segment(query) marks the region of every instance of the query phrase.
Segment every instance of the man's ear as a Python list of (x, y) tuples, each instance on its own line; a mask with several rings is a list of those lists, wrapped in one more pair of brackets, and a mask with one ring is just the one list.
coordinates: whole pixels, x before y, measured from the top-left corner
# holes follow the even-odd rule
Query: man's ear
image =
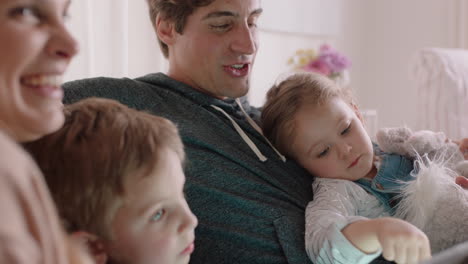
[(89, 233), (85, 231), (78, 231), (70, 234), (71, 239), (80, 244), (84, 246), (91, 255), (95, 262), (95, 264), (106, 264), (108, 257), (103, 241), (97, 236), (93, 234)]
[(167, 45), (171, 45), (175, 42), (175, 38), (177, 34), (174, 23), (166, 19), (163, 19), (159, 14), (156, 18), (156, 24), (155, 22), (156, 32), (158, 37), (161, 41)]

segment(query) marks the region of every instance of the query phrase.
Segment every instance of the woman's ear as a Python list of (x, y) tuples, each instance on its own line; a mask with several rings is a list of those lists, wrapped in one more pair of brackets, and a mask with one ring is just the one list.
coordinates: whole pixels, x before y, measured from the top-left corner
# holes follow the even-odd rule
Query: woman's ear
[(85, 231), (78, 231), (70, 234), (72, 240), (86, 248), (94, 260), (96, 264), (106, 264), (108, 257), (103, 241), (97, 236), (93, 234), (89, 233)]
[(175, 27), (173, 22), (162, 18), (159, 14), (156, 18), (156, 20), (155, 27), (158, 38), (164, 43), (169, 46), (170, 45), (174, 43), (177, 32), (175, 31)]

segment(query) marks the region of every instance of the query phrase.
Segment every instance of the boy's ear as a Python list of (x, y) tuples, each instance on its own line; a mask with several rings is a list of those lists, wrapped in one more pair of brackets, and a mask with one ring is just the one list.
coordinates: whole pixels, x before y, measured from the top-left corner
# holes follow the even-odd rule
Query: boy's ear
[(103, 241), (97, 236), (93, 234), (89, 233), (85, 231), (78, 231), (70, 234), (71, 239), (80, 244), (84, 246), (91, 255), (94, 260), (95, 264), (106, 264), (108, 257)]
[(156, 24), (155, 22), (156, 32), (158, 36), (158, 37), (161, 41), (167, 45), (169, 45), (174, 44), (177, 33), (175, 30), (175, 26), (173, 22), (166, 19), (163, 19), (159, 14), (156, 18)]

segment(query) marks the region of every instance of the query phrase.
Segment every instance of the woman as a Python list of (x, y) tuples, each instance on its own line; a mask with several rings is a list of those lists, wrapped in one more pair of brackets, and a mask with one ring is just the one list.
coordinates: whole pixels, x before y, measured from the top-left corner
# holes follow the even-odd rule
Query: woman
[(71, 247), (62, 230), (56, 211), (41, 174), (35, 164), (17, 143), (33, 140), (56, 130), (62, 126), (64, 119), (62, 112), (60, 80), (71, 59), (78, 52), (78, 45), (65, 28), (64, 21), (69, 5), (69, 0), (0, 0), (0, 207), (2, 222), (0, 226), (0, 259), (2, 263), (61, 263), (85, 263), (76, 258), (78, 253)]

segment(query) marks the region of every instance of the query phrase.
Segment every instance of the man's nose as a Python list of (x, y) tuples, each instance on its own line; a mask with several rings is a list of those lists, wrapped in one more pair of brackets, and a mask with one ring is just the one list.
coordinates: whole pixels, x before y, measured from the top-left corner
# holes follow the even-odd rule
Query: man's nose
[(236, 34), (234, 34), (233, 39), (231, 45), (231, 49), (237, 53), (241, 54), (242, 55), (250, 55), (255, 54), (255, 53), (257, 49), (257, 36), (253, 29), (247, 24), (240, 26), (236, 31)]

